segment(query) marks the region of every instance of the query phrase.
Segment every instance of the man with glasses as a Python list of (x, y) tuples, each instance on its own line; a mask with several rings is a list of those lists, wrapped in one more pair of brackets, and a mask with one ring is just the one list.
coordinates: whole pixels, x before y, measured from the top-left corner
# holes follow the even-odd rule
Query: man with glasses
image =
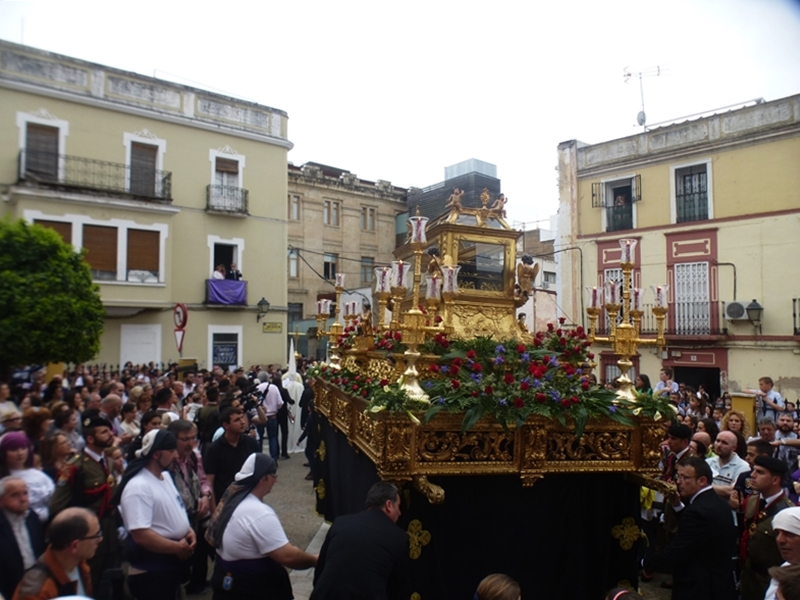
[(650, 576), (653, 571), (673, 572), (673, 600), (697, 600), (701, 599), (734, 600), (736, 596), (734, 581), (733, 557), (736, 551), (737, 533), (728, 504), (712, 489), (712, 470), (703, 458), (692, 455), (681, 457), (677, 467), (677, 481), (678, 495), (672, 496), (671, 501), (679, 520), (677, 534), (667, 546), (660, 550), (650, 549), (643, 561), (643, 575)]
[(197, 443), (197, 429), (190, 420), (177, 420), (169, 424), (168, 431), (174, 435), (177, 441), (177, 458), (168, 469), (185, 506), (188, 518), (197, 538), (197, 546), (191, 562), (191, 575), (186, 590), (187, 594), (202, 594), (207, 587), (208, 564), (207, 560), (211, 553), (211, 549), (203, 537), (210, 517), (210, 509), (211, 489), (204, 470), (201, 455), (196, 451)]
[(99, 522), (95, 514), (84, 508), (73, 507), (64, 510), (54, 517), (49, 529), (48, 535), (50, 542), (44, 553), (24, 575), (14, 595), (12, 600), (45, 600), (62, 596), (76, 595), (91, 597), (93, 593), (89, 567), (86, 561), (94, 555), (103, 537)]

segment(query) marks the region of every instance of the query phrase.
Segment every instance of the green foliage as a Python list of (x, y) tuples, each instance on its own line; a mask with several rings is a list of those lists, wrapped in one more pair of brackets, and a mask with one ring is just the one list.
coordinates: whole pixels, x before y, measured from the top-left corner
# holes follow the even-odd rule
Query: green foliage
[(89, 267), (78, 253), (55, 232), (40, 226), (6, 219), (0, 222), (0, 364), (8, 367), (35, 363), (58, 362), (82, 362), (92, 359), (99, 352), (99, 342), (103, 327), (104, 311), (97, 286), (93, 284)]

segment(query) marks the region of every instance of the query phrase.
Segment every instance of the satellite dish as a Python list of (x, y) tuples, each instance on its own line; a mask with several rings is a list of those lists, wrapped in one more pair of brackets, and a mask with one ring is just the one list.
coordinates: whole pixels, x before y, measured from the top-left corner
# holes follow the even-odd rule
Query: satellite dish
[(646, 116), (644, 111), (640, 111), (637, 115), (637, 121), (638, 125), (643, 126), (645, 125), (646, 121)]

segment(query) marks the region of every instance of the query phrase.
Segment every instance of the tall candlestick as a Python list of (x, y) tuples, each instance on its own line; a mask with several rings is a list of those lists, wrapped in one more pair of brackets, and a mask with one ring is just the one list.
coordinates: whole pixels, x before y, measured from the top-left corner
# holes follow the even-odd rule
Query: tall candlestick
[(336, 287), (344, 287), (345, 274), (341, 273), (337, 273), (336, 276)]
[(392, 262), (392, 287), (401, 287), (405, 289), (408, 270), (408, 265), (401, 260)]
[(619, 242), (621, 250), (621, 263), (633, 263), (635, 250), (638, 240), (631, 238), (629, 239), (620, 239)]
[(645, 290), (641, 288), (635, 288), (631, 291), (633, 292), (632, 301), (632, 310), (642, 311), (642, 306), (643, 298)]
[(423, 244), (427, 242), (425, 228), (429, 219), (427, 217), (415, 216), (409, 218), (411, 230), (411, 243), (421, 243)]
[(426, 298), (431, 299), (439, 299), (441, 295), (442, 280), (436, 275), (432, 275), (428, 277), (427, 282)]
[(458, 266), (442, 266), (443, 276), (443, 286), (442, 293), (458, 293), (458, 286), (457, 277), (461, 267), (460, 265)]

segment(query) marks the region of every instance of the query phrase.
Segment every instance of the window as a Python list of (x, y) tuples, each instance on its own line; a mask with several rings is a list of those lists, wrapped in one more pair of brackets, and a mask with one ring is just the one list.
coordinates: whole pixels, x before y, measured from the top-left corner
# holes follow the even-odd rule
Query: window
[(325, 279), (332, 280), (336, 278), (338, 258), (338, 254), (324, 253), (324, 259), (323, 272)]
[(298, 253), (296, 249), (292, 249), (289, 253), (288, 260), (288, 276), (291, 278), (295, 278), (299, 277), (299, 258)]
[(361, 283), (367, 285), (371, 284), (373, 277), (374, 262), (374, 258), (370, 257), (361, 257), (360, 273), (361, 277)]
[(361, 229), (368, 231), (375, 231), (376, 209), (372, 207), (368, 207), (364, 206), (366, 207), (362, 207), (361, 218)]
[(676, 219), (677, 223), (704, 220), (709, 219), (709, 190), (706, 163), (682, 168), (675, 169), (675, 199)]
[(26, 130), (26, 147), (25, 175), (29, 174), (41, 180), (52, 182), (59, 181), (59, 128), (32, 123), (27, 123)]
[(132, 194), (149, 197), (156, 197), (156, 170), (158, 151), (158, 146), (136, 142), (131, 142), (130, 170), (130, 191)]
[(339, 226), (340, 201), (325, 200), (323, 210), (323, 220), (325, 225)]
[(208, 356), (208, 364), (220, 366), (223, 370), (227, 372), (231, 366), (241, 366), (243, 361), (242, 352), (243, 330), (242, 326), (208, 325), (208, 336), (207, 340)]
[(543, 282), (549, 284), (554, 284), (557, 282), (556, 279), (556, 274), (555, 272), (543, 271)]
[(158, 283), (159, 261), (160, 234), (158, 231), (154, 231), (128, 228), (127, 233), (127, 280), (136, 282), (149, 283)]
[(592, 206), (602, 208), (603, 231), (609, 232), (630, 230), (636, 228), (636, 215), (635, 204), (641, 200), (641, 175), (631, 175), (621, 177), (617, 176), (612, 180), (597, 182), (592, 184)]
[(611, 188), (610, 195), (613, 200), (613, 204), (606, 209), (606, 220), (607, 224), (606, 231), (621, 231), (633, 229), (633, 205), (631, 199), (632, 185), (624, 185)]
[(71, 244), (72, 242), (72, 224), (68, 222), (64, 222), (47, 220), (36, 219), (35, 224), (55, 230), (66, 243)]
[(86, 260), (90, 266), (93, 279), (97, 280), (110, 281), (117, 280), (117, 247), (118, 231), (117, 227), (90, 225), (83, 225), (83, 246), (86, 250)]
[(676, 333), (680, 335), (700, 335), (710, 333), (710, 326), (709, 267), (709, 262), (695, 262), (693, 263), (678, 263), (674, 265), (674, 292)]
[(219, 264), (223, 264), (228, 271), (231, 267), (234, 262), (243, 274), (243, 279), (246, 280), (248, 275), (242, 267), (244, 247), (244, 239), (240, 238), (234, 238), (226, 239), (210, 234), (207, 238), (207, 245), (209, 249), (209, 254), (208, 277), (211, 278), (216, 268)]
[(289, 212), (289, 220), (300, 220), (300, 197), (297, 195), (290, 195)]

